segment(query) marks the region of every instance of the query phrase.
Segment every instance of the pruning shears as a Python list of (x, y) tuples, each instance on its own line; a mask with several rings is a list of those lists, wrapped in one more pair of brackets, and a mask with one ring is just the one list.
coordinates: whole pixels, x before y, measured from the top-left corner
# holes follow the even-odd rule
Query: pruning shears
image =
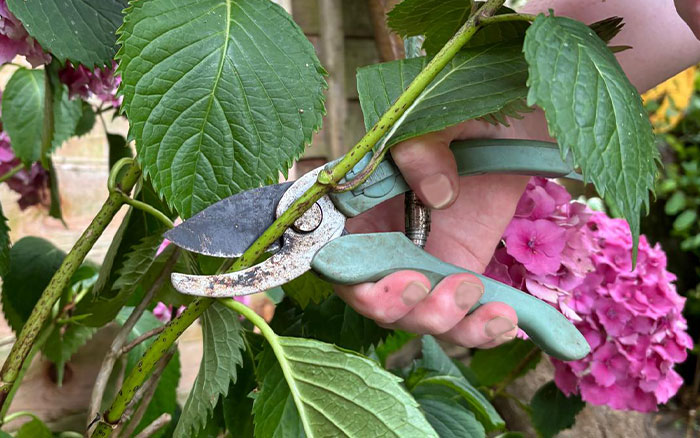
[[(176, 290), (185, 294), (217, 298), (238, 296), (262, 292), (286, 283), (310, 270), (336, 284), (352, 284), (378, 280), (391, 273), (407, 269), (421, 271), (434, 285), (447, 275), (468, 272), (480, 278), (485, 288), (484, 294), (471, 311), (484, 303), (498, 301), (510, 305), (517, 313), (519, 325), (543, 351), (562, 360), (577, 360), (589, 353), (589, 345), (579, 331), (555, 308), (530, 295), (494, 280), (439, 260), (412, 243), (404, 234), (396, 232), (365, 234), (349, 234), (344, 230), (345, 221), (385, 201), (410, 190), (397, 167), (388, 159), (384, 159), (366, 181), (353, 190), (328, 194), (318, 201), (284, 233), (282, 239), (267, 249), (274, 254), (261, 263), (240, 271), (209, 276), (172, 273), (172, 283)], [(302, 194), (317, 180), (323, 165), (294, 181), (252, 189), (219, 201), (167, 232), (164, 236), (176, 245), (190, 251), (212, 256), (230, 258), (238, 257)], [(471, 140), (451, 143), (460, 175), (503, 173), (581, 179), (574, 171), (571, 160), (562, 160), (557, 144), (524, 140)], [(370, 158), (368, 154), (344, 179), (350, 180), (364, 169)]]

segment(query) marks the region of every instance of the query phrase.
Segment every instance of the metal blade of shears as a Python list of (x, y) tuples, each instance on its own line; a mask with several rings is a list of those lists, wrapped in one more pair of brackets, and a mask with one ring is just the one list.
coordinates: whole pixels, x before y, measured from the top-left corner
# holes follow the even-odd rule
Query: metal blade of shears
[[(274, 221), (276, 217), (276, 209), (280, 200), (292, 183), (284, 183), (257, 188), (237, 194), (222, 200), (212, 205), (165, 233), (164, 237), (176, 245), (189, 251), (216, 257), (232, 258), (239, 257)], [(279, 249), (279, 242), (275, 242), (268, 250), (275, 251)]]

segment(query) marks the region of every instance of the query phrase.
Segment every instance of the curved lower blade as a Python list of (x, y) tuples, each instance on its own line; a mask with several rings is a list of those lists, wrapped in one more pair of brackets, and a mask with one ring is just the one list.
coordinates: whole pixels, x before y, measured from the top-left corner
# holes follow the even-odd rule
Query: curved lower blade
[[(276, 220), (276, 209), (280, 199), (293, 182), (287, 182), (253, 189), (231, 196), (212, 205), (165, 233), (164, 237), (176, 245), (189, 251), (216, 257), (233, 258), (238, 257)], [(268, 249), (272, 251), (279, 249), (279, 243), (275, 243)]]

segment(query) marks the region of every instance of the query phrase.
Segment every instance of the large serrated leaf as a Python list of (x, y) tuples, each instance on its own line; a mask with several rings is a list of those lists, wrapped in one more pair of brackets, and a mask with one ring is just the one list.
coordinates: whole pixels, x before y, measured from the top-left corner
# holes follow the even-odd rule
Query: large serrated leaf
[[(442, 129), (470, 119), (491, 116), (491, 120), (506, 120), (496, 114), (505, 110), (505, 115), (517, 117), (519, 112), (528, 111), (523, 102), (527, 94), (527, 65), (521, 53), (521, 44), (511, 41), (461, 50), (438, 75), (397, 122), (390, 133), (389, 145), (417, 136)], [(378, 64), (358, 69), (357, 87), (367, 129), (373, 126), (429, 61), (424, 57)]]
[(203, 348), (203, 356), (199, 371), (173, 435), (174, 438), (187, 438), (195, 435), (204, 428), (220, 396), (226, 396), (228, 391), (230, 382), (235, 382), (237, 377), (237, 367), (243, 363), (241, 352), (244, 348), (241, 325), (237, 313), (220, 304), (215, 302), (202, 314)]
[[(342, 436), (349, 437), (438, 437), (419, 409), (416, 402), (400, 384), (399, 378), (381, 368), (376, 362), (326, 343), (308, 339), (277, 337), (283, 357), (277, 357), (288, 372), (284, 379), (279, 379), (282, 372), (279, 365), (275, 364), (270, 351), (266, 351), (261, 366), (265, 371), (261, 388), (254, 402), (256, 437), (295, 436), (300, 435), (285, 435), (296, 423), (292, 421), (295, 413), (308, 437)], [(278, 409), (283, 409), (286, 423), (285, 431), (278, 429), (282, 417)], [(294, 403), (290, 406), (290, 397)]]
[(144, 172), (152, 178), (154, 187), (184, 217), (188, 217), (216, 201), (236, 193), (277, 179), (302, 152), (320, 126), (323, 113), (324, 72), (309, 41), (284, 10), (270, 0), (152, 0), (132, 2), (120, 32), (119, 71), (122, 75), (123, 107), (128, 115)]
[(587, 25), (568, 18), (547, 16), (540, 14), (527, 32), (524, 47), (525, 57), (529, 65), (529, 86), (528, 103), (544, 108), (550, 132), (557, 139), (564, 157), (572, 150), (575, 164), (581, 168), (585, 179), (593, 182), (601, 196), (629, 222), (634, 242), (633, 260), (636, 256), (641, 207), (648, 207), (649, 193), (653, 189), (658, 153), (656, 149), (651, 126), (639, 95), (606, 45)]
[(429, 55), (437, 53), (469, 17), (472, 10), (473, 5), (471, 0), (404, 0), (392, 9), (388, 14), (387, 24), (396, 32), (403, 37), (425, 35), (423, 47)]
[(116, 39), (115, 32), (122, 21), (122, 10), (125, 6), (125, 0), (6, 0), (10, 11), (20, 19), (28, 33), (40, 43), (42, 47), (50, 52), (62, 62), (69, 60), (89, 67), (106, 65), (110, 63), (116, 51)]

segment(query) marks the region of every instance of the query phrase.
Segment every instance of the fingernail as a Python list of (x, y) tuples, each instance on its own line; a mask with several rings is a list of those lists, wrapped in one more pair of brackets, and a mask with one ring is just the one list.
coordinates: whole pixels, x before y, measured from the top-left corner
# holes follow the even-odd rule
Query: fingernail
[(481, 297), (484, 291), (482, 285), (469, 282), (462, 282), (457, 287), (455, 291), (455, 303), (460, 309), (467, 310), (471, 308)]
[(438, 209), (447, 206), (453, 198), (454, 194), (453, 189), (447, 176), (443, 174), (436, 174), (426, 178), (420, 182), (421, 195), (428, 206)]
[(427, 287), (421, 283), (417, 282), (411, 282), (405, 289), (402, 294), (402, 300), (406, 306), (413, 306), (423, 300), (428, 295), (429, 291)]
[(485, 333), (489, 338), (494, 339), (512, 330), (516, 327), (512, 321), (507, 318), (503, 317), (495, 317), (486, 323), (485, 328)]

